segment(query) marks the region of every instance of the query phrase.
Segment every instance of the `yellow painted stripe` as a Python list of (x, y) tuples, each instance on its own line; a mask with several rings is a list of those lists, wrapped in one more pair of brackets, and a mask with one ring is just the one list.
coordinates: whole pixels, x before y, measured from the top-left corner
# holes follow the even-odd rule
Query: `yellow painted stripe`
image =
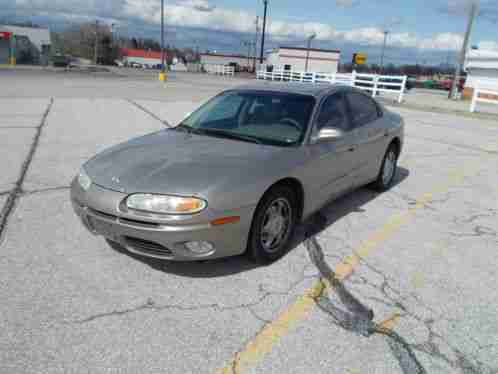
[[(220, 374), (236, 373), (240, 374), (262, 361), (266, 355), (272, 351), (274, 345), (294, 327), (300, 322), (306, 319), (315, 306), (314, 297), (324, 290), (324, 283), (319, 281), (293, 304), (273, 321), (265, 326), (252, 341), (248, 343), (244, 349), (238, 353), (230, 363), (215, 373)], [(464, 168), (459, 170), (451, 172), (446, 183), (437, 186), (430, 192), (424, 194), (418, 199), (413, 207), (402, 213), (394, 215), (385, 225), (364, 242), (350, 255), (345, 258), (334, 270), (338, 279), (343, 280), (350, 276), (360, 264), (362, 258), (366, 257), (383, 242), (389, 238), (403, 226), (408, 223), (415, 213), (426, 206), (432, 199), (435, 194), (446, 192), (454, 185), (461, 184), (467, 175), (466, 171), (471, 168)], [(471, 169), (477, 171), (475, 167)]]
[(394, 314), (394, 315), (382, 322), (378, 325), (378, 329), (383, 332), (387, 332), (387, 333), (393, 330), (401, 317), (401, 314), (398, 313)]
[(251, 366), (257, 363), (272, 350), (273, 346), (291, 329), (311, 312), (315, 305), (315, 298), (319, 296), (323, 291), (325, 287), (323, 282), (318, 282), (302, 296), (299, 297), (295, 303), (278, 317), (278, 319), (265, 326), (251, 342), (250, 341), (243, 351), (235, 356), (234, 360), (226, 367), (218, 371), (218, 373), (241, 373)]

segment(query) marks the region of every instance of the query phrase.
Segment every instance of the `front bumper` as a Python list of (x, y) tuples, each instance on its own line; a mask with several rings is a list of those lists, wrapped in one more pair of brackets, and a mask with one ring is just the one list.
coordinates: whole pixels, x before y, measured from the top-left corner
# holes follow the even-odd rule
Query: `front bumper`
[[(159, 215), (139, 215), (122, 208), (122, 204), (127, 195), (116, 191), (109, 190), (93, 184), (88, 191), (83, 191), (75, 178), (71, 186), (71, 199), (74, 211), (80, 218), (84, 226), (95, 235), (101, 235), (110, 240), (118, 243), (130, 252), (149, 257), (177, 261), (192, 261), (232, 256), (242, 254), (245, 250), (252, 217), (255, 207), (248, 207), (222, 212), (216, 211), (209, 207), (204, 211), (196, 215), (169, 216)], [(201, 241), (210, 243), (214, 248), (208, 253), (198, 254), (189, 250), (184, 243), (192, 241)], [(215, 219), (229, 216), (240, 216), (239, 222), (214, 227), (210, 222)]]

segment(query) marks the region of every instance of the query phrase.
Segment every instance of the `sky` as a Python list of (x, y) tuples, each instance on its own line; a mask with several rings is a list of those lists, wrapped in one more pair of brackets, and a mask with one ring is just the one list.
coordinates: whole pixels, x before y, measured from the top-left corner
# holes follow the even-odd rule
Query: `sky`
[[(307, 37), (313, 33), (317, 34), (313, 47), (340, 49), (344, 60), (350, 60), (353, 52), (366, 52), (370, 62), (375, 63), (379, 58), (385, 30), (389, 31), (386, 57), (387, 63), (435, 63), (454, 62), (457, 50), (461, 47), (471, 1), (479, 3), (479, 14), (473, 31), (471, 43), (479, 48), (498, 50), (498, 0), (274, 0), (268, 0), (268, 17), (266, 50), (280, 45), (305, 46)], [(166, 40), (168, 44), (181, 47), (196, 46), (200, 49), (228, 53), (242, 53), (247, 50), (242, 41), (254, 41), (255, 17), (263, 15), (263, 0), (165, 0), (167, 29)], [(160, 10), (160, 0), (0, 0), (0, 22), (28, 20), (59, 29), (81, 22), (99, 20), (116, 26), (115, 31), (121, 35), (159, 38)]]

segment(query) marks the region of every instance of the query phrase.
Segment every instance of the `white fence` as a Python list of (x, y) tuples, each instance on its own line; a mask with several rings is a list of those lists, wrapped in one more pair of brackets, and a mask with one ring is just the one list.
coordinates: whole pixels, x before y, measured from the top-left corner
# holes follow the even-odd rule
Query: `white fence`
[[(473, 113), (476, 111), (476, 106), (478, 102), (485, 103), (489, 103), (498, 105), (498, 89), (494, 90), (486, 89), (482, 89), (478, 87), (474, 88), (473, 96), (470, 108), (470, 112)], [(482, 97), (480, 96), (482, 95), (486, 95), (489, 97), (488, 98)], [(495, 98), (489, 98), (490, 97), (488, 96), (497, 97)]]
[(203, 66), (205, 71), (208, 73), (213, 74), (224, 75), (233, 76), (235, 72), (235, 68), (232, 66), (219, 65), (211, 64), (204, 64)]
[(370, 74), (362, 74), (354, 72), (350, 74), (342, 74), (307, 72), (302, 72), (278, 69), (270, 72), (261, 70), (257, 72), (257, 79), (280, 81), (300, 82), (305, 83), (330, 84), (336, 83), (348, 85), (364, 90), (371, 91), (374, 98), (379, 92), (398, 93), (398, 102), (402, 103), (406, 87), (407, 76), (386, 76)]

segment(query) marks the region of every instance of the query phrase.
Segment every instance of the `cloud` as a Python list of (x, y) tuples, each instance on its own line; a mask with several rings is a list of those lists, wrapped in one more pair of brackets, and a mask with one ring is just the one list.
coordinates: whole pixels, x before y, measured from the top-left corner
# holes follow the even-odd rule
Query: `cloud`
[(454, 15), (459, 15), (461, 16), (469, 14), (472, 4), (476, 4), (479, 8), (479, 17), (494, 22), (498, 22), (498, 2), (495, 0), (448, 0), (447, 6), (440, 9), (442, 11)]
[(418, 44), (418, 49), (435, 50), (451, 50), (455, 51), (460, 50), (463, 43), (463, 37), (461, 34), (453, 33), (438, 33), (432, 38), (428, 38), (420, 40)]
[(205, 12), (209, 12), (213, 11), (216, 7), (215, 6), (208, 3), (208, 1), (204, 0), (186, 0), (181, 3), (185, 6), (190, 7), (198, 11)]
[[(30, 15), (39, 14), (51, 19), (59, 17), (68, 20), (92, 20), (98, 17), (109, 20), (114, 23), (135, 25), (135, 31), (141, 23), (144, 29), (151, 29), (160, 24), (160, 1), (155, 0), (15, 0), (15, 13)], [(245, 10), (230, 9), (213, 6), (208, 0), (167, 0), (165, 18), (168, 28), (183, 28), (201, 29), (237, 35), (253, 33), (255, 15)], [(269, 38), (277, 42), (290, 41), (298, 42), (303, 41), (312, 33), (316, 33), (318, 42), (326, 42), (332, 44), (350, 43), (362, 46), (381, 46), (385, 37), (381, 27), (367, 27), (350, 30), (339, 30), (328, 24), (317, 22), (305, 22), (297, 20), (281, 20), (275, 19), (268, 24)], [(413, 33), (391, 32), (388, 41), (390, 47), (415, 48), (431, 51), (440, 50), (458, 50), (461, 44), (461, 35), (454, 33), (440, 33), (428, 38), (421, 38)], [(337, 4), (344, 6), (352, 6), (358, 0), (336, 0)], [(472, 0), (448, 0), (454, 7), (462, 6)], [(0, 8), (12, 8), (12, 0), (0, 0)]]
[[(203, 27), (214, 30), (223, 30), (235, 32), (248, 32), (254, 30), (254, 20), (255, 16), (242, 11), (237, 11), (213, 7), (206, 1), (193, 0), (195, 1), (185, 1), (172, 4), (166, 6), (165, 16), (167, 25), (195, 27)], [(145, 22), (160, 23), (160, 6), (157, 0), (126, 0), (122, 12), (123, 16), (129, 18), (141, 19)]]
[(336, 5), (342, 7), (352, 7), (358, 4), (359, 2), (359, 0), (336, 0)]
[(497, 51), (498, 53), (498, 42), (494, 41), (483, 41), (478, 44), (479, 49), (486, 50)]

